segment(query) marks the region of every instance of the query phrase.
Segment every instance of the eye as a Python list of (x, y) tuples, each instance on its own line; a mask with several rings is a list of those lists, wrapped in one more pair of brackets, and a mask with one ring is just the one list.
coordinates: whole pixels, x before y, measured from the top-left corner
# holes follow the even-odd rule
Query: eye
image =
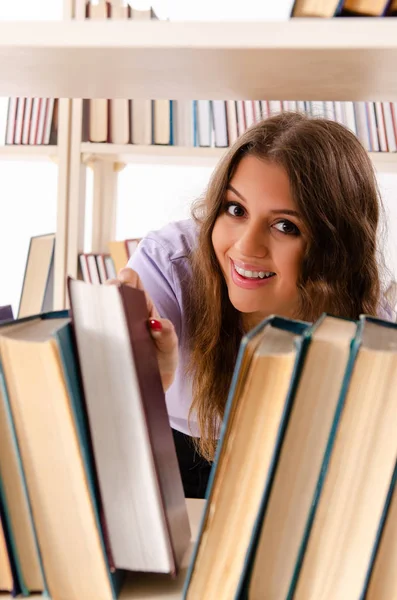
[(286, 235), (292, 235), (296, 236), (300, 235), (300, 232), (298, 228), (295, 224), (290, 221), (286, 219), (283, 219), (274, 224), (273, 227), (282, 233)]
[(242, 217), (245, 215), (245, 211), (243, 207), (238, 203), (234, 202), (228, 202), (225, 207), (225, 211), (230, 215), (234, 217)]

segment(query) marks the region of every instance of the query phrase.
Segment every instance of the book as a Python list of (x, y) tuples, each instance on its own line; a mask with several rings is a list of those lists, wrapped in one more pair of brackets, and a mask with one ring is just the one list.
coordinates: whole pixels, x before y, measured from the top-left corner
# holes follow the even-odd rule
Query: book
[(113, 262), (116, 274), (120, 273), (120, 270), (126, 267), (129, 259), (128, 250), (126, 244), (124, 240), (114, 240), (108, 242), (109, 252)]
[(344, 0), (342, 14), (342, 16), (365, 16), (380, 17), (386, 14), (388, 7), (390, 3), (390, 0)]
[(200, 530), (199, 539), (195, 549), (184, 589), (184, 599), (189, 600), (204, 598), (235, 598), (237, 592), (265, 488), (272, 477), (278, 446), (282, 440), (285, 421), (288, 414), (296, 380), (307, 348), (308, 340), (306, 336), (307, 324), (271, 316), (248, 334), (242, 340), (232, 381), (213, 469), (207, 492), (207, 503)]
[(311, 510), (327, 444), (339, 405), (341, 395), (345, 393), (346, 383), (353, 367), (357, 349), (353, 344), (357, 329), (356, 322), (323, 315), (307, 333), (310, 341), (292, 403), (283, 441), (270, 491), (264, 490), (262, 506), (258, 516), (258, 530), (253, 532), (252, 546), (246, 562), (249, 566), (241, 587), (247, 589), (248, 598), (261, 598), (261, 590), (265, 590), (270, 598), (287, 598), (305, 529)]
[(6, 528), (6, 525), (2, 508), (1, 497), (0, 495), (0, 592), (8, 592), (15, 596), (20, 592), (17, 581), (15, 568), (13, 564), (12, 553)]
[(296, 568), (296, 578), (289, 597), (299, 600), (333, 600), (337, 598), (359, 598), (364, 585), (395, 464), (397, 452), (397, 398), (394, 392), (397, 384), (397, 326), (393, 323), (369, 317), (361, 316), (360, 326), (355, 342), (359, 347), (346, 394), (340, 405), (327, 446), (313, 504), (315, 508), (308, 522)]
[(345, 0), (296, 0), (292, 13), (292, 17), (313, 17), (330, 18), (338, 15), (343, 7)]
[(10, 407), (20, 450), (46, 580), (52, 600), (91, 598), (110, 600), (116, 597), (121, 583), (121, 573), (110, 574), (99, 515), (100, 508), (95, 489), (95, 476), (86, 421), (78, 366), (69, 316), (67, 311), (19, 321), (0, 329), (0, 343), (1, 361), (8, 392)]
[[(31, 503), (28, 493), (24, 468), (22, 462), (14, 422), (12, 416), (10, 400), (0, 357), (0, 499), (5, 526), (9, 530), (10, 547), (14, 557), (18, 586), (25, 596), (32, 592), (41, 592), (46, 590), (46, 586), (38, 543), (36, 530), (32, 515)], [(7, 323), (0, 327), (0, 332), (6, 332), (11, 325)]]
[(52, 292), (54, 263), (55, 233), (32, 237), (30, 241), (21, 294), (18, 312), (18, 318), (38, 314), (47, 310), (52, 303)]
[(397, 597), (397, 573), (395, 568), (397, 557), (397, 462), (391, 484), (389, 493), (385, 504), (384, 517), (381, 521), (381, 525), (379, 529), (379, 536), (374, 548), (373, 561), (368, 572), (368, 576), (362, 597), (368, 600), (387, 600)]
[(86, 403), (100, 490), (109, 537), (109, 542), (115, 566), (127, 570), (176, 574), (190, 541), (190, 532), (183, 489), (154, 346), (147, 325), (148, 311), (144, 292), (125, 285), (96, 285), (69, 278), (68, 283), (71, 311), (82, 375)]
[(0, 324), (6, 321), (12, 320), (14, 319), (13, 310), (11, 305), (3, 305), (5, 306), (0, 306)]

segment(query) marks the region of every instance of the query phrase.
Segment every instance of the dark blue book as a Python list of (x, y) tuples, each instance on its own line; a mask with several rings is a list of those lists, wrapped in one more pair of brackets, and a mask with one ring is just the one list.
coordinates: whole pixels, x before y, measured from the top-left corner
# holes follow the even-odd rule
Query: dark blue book
[(206, 508), (201, 523), (199, 535), (185, 583), (184, 598), (189, 600), (195, 598), (235, 597), (240, 584), (241, 577), (247, 567), (246, 563), (265, 489), (270, 487), (297, 382), (309, 341), (307, 323), (271, 316), (243, 338), (240, 348), (228, 398), (217, 451), (208, 487)]

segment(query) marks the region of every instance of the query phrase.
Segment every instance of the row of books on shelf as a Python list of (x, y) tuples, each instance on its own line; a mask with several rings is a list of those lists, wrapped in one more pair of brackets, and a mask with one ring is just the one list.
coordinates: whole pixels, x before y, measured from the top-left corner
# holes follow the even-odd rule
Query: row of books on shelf
[(108, 241), (109, 253), (79, 253), (79, 259), (80, 275), (84, 281), (92, 283), (105, 283), (107, 280), (115, 278), (118, 272), (127, 265), (128, 261), (131, 257), (139, 244), (140, 239), (137, 238), (133, 239)]
[(58, 100), (51, 98), (36, 98), (13, 97), (8, 99), (5, 139), (5, 144), (10, 145), (56, 145), (57, 141), (58, 117)]
[[(397, 467), (397, 325), (363, 315), (358, 322), (324, 315), (314, 325), (272, 315), (242, 338), (208, 490), (206, 507), (186, 578), (179, 580), (184, 600), (262, 598), (385, 600), (397, 598)], [(7, 323), (0, 327), (0, 478), (1, 515), (0, 590), (48, 591), (54, 600), (109, 599), (117, 597), (125, 570), (175, 574), (187, 549), (190, 535), (179, 472), (153, 345), (146, 327), (147, 309), (143, 292), (124, 286), (103, 286), (69, 279), (70, 313), (52, 313)], [(161, 586), (165, 596), (174, 584), (165, 577)], [(145, 584), (149, 598), (154, 577), (148, 573)]]
[[(367, 150), (373, 152), (397, 152), (397, 102), (379, 102), (261, 101), (240, 100), (236, 101), (206, 100), (193, 101), (141, 100), (137, 101), (110, 100), (105, 103), (109, 111), (113, 103), (117, 103), (117, 117), (123, 120), (121, 103), (124, 103), (127, 117), (126, 121), (136, 119), (136, 125), (132, 129), (128, 126), (123, 130), (116, 125), (116, 131), (109, 127), (105, 118), (102, 136), (89, 135), (87, 128), (90, 122), (85, 118), (85, 133), (82, 140), (128, 144), (149, 145), (153, 144), (198, 147), (229, 147), (253, 124), (272, 115), (285, 111), (298, 111), (314, 117), (324, 117), (337, 121), (353, 131)], [(19, 99), (10, 99), (7, 124), (6, 142), (17, 144), (31, 143), (46, 144), (56, 143), (57, 101), (46, 99)], [(36, 110), (33, 115), (32, 106), (40, 107), (40, 119)], [(124, 135), (118, 136), (117, 132), (123, 131)], [(116, 122), (116, 116), (112, 121), (114, 127)]]

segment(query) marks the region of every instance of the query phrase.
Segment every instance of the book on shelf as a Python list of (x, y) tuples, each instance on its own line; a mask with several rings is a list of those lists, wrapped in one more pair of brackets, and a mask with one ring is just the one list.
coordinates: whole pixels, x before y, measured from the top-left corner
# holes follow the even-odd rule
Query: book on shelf
[(3, 305), (5, 306), (0, 306), (0, 323), (14, 319), (13, 309), (11, 305)]
[(109, 253), (79, 253), (79, 278), (90, 283), (105, 283), (107, 280), (116, 278), (118, 273), (122, 268), (126, 267), (129, 259), (133, 254), (140, 242), (140, 238), (131, 238), (124, 240), (113, 240), (108, 243), (109, 249)]
[(312, 325), (272, 316), (243, 338), (231, 386), (199, 536), (185, 584), (184, 599), (191, 600), (207, 597), (261, 599), (265, 590), (269, 597), (308, 600), (363, 597), (367, 591), (375, 598), (393, 598), (397, 593), (394, 563), (386, 553), (395, 558), (396, 545), (392, 536), (396, 529), (396, 511), (393, 504), (397, 450), (397, 401), (394, 392), (397, 381), (397, 325), (363, 315), (358, 322), (324, 315), (319, 321)]
[(30, 240), (22, 287), (21, 295), (18, 312), (18, 318), (41, 313), (52, 310), (53, 304), (54, 268), (55, 234), (47, 234), (45, 235), (33, 236)]
[[(55, 600), (80, 600), (84, 598), (112, 599), (118, 596), (127, 570), (176, 575), (190, 542), (190, 532), (183, 489), (154, 348), (147, 326), (148, 315), (144, 293), (126, 286), (103, 286), (68, 280), (72, 310), (44, 313), (0, 325), (0, 550), (7, 549), (0, 559), (0, 584), (6, 591), (41, 592)], [(92, 332), (95, 336), (95, 350), (92, 346)]]
[(369, 152), (397, 152), (397, 102), (305, 101), (265, 101), (235, 100), (165, 101), (159, 100), (157, 105), (151, 103), (147, 110), (147, 116), (139, 115), (140, 125), (134, 128), (136, 134), (144, 127), (150, 134), (134, 137), (133, 144), (150, 145), (158, 144), (184, 147), (230, 147), (248, 128), (261, 120), (282, 112), (297, 111), (314, 118), (326, 118), (340, 123), (352, 131)]
[(58, 99), (50, 98), (33, 98), (13, 97), (8, 99), (4, 141), (6, 145), (57, 145), (58, 118), (58, 109), (59, 103)]

